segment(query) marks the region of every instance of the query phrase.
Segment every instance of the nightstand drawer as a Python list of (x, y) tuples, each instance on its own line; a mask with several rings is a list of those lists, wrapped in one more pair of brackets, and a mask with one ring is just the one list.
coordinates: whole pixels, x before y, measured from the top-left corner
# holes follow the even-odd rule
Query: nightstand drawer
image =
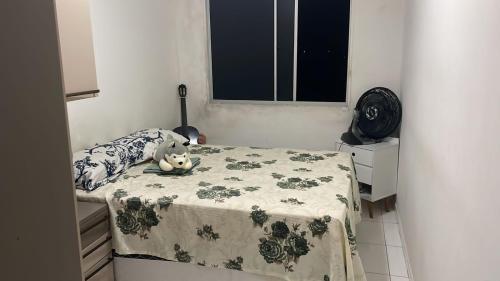
[(363, 165), (355, 164), (355, 168), (358, 181), (365, 184), (372, 185), (372, 168)]
[(91, 276), (95, 275), (101, 270), (108, 265), (108, 264), (113, 262), (113, 257), (111, 252), (110, 251), (104, 258), (99, 261), (86, 272), (84, 274), (85, 279), (89, 279)]
[(359, 148), (345, 144), (340, 145), (340, 151), (349, 153), (352, 157), (355, 163), (356, 163), (371, 167), (373, 166), (373, 155), (374, 155), (373, 151)]
[(100, 245), (104, 243), (106, 241), (111, 239), (111, 235), (110, 232), (107, 232), (102, 235), (102, 236), (98, 238), (87, 246), (88, 247), (83, 248), (81, 251), (82, 256), (86, 256), (87, 255)]
[(86, 277), (86, 281), (114, 281), (114, 268), (112, 260), (110, 260), (104, 267), (99, 270), (94, 274), (93, 274), (87, 278)]
[(112, 252), (112, 244), (110, 239), (108, 240), (104, 242), (95, 249), (83, 257), (82, 262), (82, 266), (83, 272), (87, 275), (91, 269), (92, 268), (100, 261)]
[(81, 233), (81, 249), (85, 249), (90, 245), (109, 231), (109, 220), (105, 218), (105, 219), (99, 222), (91, 228), (86, 230), (85, 232)]
[(80, 228), (80, 232), (83, 233), (87, 231), (92, 228), (100, 222), (104, 220), (108, 217), (108, 209), (106, 204), (97, 203), (83, 202), (78, 202), (78, 216)]

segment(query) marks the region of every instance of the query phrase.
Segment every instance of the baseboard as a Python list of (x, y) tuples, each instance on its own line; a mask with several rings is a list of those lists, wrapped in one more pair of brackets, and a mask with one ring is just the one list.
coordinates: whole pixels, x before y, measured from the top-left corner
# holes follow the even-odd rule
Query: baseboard
[[(405, 235), (404, 236), (403, 226), (399, 212), (396, 211), (396, 213), (398, 224), (399, 231), (402, 242), (404, 257), (406, 262), (408, 274), (410, 281), (415, 281), (412, 271), (410, 260), (408, 253)], [(396, 210), (399, 209), (396, 201)]]

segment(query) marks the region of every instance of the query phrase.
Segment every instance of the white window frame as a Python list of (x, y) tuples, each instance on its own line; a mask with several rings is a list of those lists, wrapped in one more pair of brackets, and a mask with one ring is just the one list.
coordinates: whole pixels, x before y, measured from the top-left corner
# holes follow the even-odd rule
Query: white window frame
[(278, 101), (277, 98), (277, 0), (272, 0), (274, 3), (274, 101), (254, 100), (228, 100), (214, 99), (213, 92), (212, 58), (211, 43), (210, 12), (210, 0), (205, 0), (206, 12), (207, 42), (208, 71), (209, 93), (209, 103), (214, 104), (242, 104), (265, 105), (316, 105), (323, 106), (348, 107), (350, 103), (351, 91), (351, 78), (352, 56), (353, 6), (353, 0), (350, 0), (349, 34), (348, 41), (347, 83), (346, 87), (345, 102), (326, 102), (304, 101), (296, 101), (297, 87), (297, 58), (298, 26), (298, 1), (308, 1), (306, 0), (295, 0), (294, 17), (294, 49), (293, 82), (293, 101)]

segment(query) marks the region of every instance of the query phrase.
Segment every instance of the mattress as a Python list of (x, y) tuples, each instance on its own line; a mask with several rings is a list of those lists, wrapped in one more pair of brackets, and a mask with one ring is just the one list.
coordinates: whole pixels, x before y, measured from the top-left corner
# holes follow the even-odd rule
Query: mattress
[(142, 173), (148, 162), (132, 167), (124, 175), (92, 192), (77, 191), (78, 201), (107, 202), (112, 219), (113, 247), (119, 255), (147, 255), (169, 260), (215, 268), (224, 268), (263, 275), (291, 281), (340, 280), (366, 280), (356, 245), (356, 225), (360, 220), (360, 198), (351, 156), (340, 152), (217, 146), (197, 145), (191, 147), (192, 157), (201, 157), (201, 164), (184, 176), (163, 176)]

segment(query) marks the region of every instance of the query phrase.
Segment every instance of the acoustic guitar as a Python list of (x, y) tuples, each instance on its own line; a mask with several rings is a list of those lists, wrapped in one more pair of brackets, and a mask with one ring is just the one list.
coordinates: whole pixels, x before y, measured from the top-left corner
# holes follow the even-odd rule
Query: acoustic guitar
[(194, 127), (190, 126), (188, 126), (187, 117), (186, 96), (187, 98), (187, 89), (186, 85), (182, 84), (178, 86), (178, 91), (181, 103), (181, 126), (174, 129), (173, 131), (183, 136), (189, 140), (191, 144), (196, 144), (198, 143), (198, 139), (200, 135), (199, 131)]

